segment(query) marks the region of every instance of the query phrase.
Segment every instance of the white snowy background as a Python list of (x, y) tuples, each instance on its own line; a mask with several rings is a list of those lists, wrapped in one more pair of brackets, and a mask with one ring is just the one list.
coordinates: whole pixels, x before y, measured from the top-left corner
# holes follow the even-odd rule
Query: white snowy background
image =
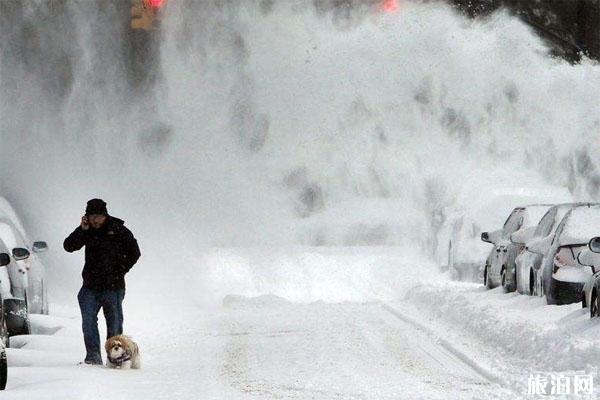
[[(445, 206), (469, 207), (470, 194), (497, 182), (528, 186), (549, 184), (568, 187), (576, 200), (599, 200), (600, 68), (588, 59), (575, 66), (548, 56), (544, 45), (527, 26), (503, 12), (484, 20), (467, 20), (440, 3), (401, 2), (397, 12), (386, 14), (369, 5), (341, 11), (294, 1), (227, 2), (171, 1), (166, 11), (159, 51), (159, 77), (153, 89), (131, 94), (117, 44), (123, 33), (110, 6), (74, 0), (45, 26), (31, 25), (41, 17), (36, 1), (27, 6), (6, 37), (32, 29), (28, 44), (4, 44), (0, 66), (1, 190), (20, 213), (32, 238), (47, 240), (52, 248), (47, 255), (52, 316), (33, 318), (35, 335), (15, 339), (9, 352), (9, 384), (1, 399), (171, 398), (312, 398), (377, 399), (518, 398), (526, 395), (529, 373), (558, 371), (596, 373), (599, 325), (576, 306), (550, 307), (542, 299), (484, 291), (481, 285), (451, 282), (431, 260), (436, 238), (436, 211)], [(111, 214), (124, 219), (140, 243), (142, 257), (127, 278), (125, 328), (143, 348), (142, 371), (114, 371), (75, 365), (84, 356), (76, 298), (83, 258), (62, 252), (62, 241), (77, 225), (88, 198), (105, 198)], [(67, 74), (68, 89), (62, 89), (62, 73)], [(29, 53), (18, 45), (38, 49)]]

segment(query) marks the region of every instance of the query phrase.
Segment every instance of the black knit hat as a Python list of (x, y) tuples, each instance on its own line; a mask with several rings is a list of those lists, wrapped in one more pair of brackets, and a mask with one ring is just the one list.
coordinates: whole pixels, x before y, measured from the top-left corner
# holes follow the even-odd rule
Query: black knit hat
[(96, 199), (92, 199), (87, 202), (86, 212), (84, 212), (88, 215), (93, 214), (104, 215), (108, 215), (106, 204), (103, 200), (95, 198)]

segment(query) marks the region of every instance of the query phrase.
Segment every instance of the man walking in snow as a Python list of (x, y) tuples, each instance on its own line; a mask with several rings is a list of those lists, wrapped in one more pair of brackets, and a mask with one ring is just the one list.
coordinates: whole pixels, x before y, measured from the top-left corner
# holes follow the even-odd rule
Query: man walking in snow
[(107, 338), (123, 333), (123, 315), (122, 304), (125, 294), (125, 283), (124, 276), (130, 270), (140, 257), (140, 251), (136, 240), (133, 235), (124, 225), (124, 221), (109, 215), (104, 201), (100, 199), (93, 199), (88, 201), (85, 213), (80, 224), (64, 241), (64, 249), (68, 252), (74, 252), (85, 246), (85, 262), (82, 273), (83, 285), (78, 295), (78, 301), (80, 306), (84, 339), (87, 354), (84, 361), (87, 364), (103, 364), (100, 348), (100, 341), (97, 320), (98, 312), (102, 307), (107, 327)]

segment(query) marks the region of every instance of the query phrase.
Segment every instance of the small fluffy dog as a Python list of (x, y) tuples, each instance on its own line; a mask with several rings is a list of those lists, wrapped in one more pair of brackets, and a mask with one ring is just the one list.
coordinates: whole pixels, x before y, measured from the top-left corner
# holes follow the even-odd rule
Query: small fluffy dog
[(141, 368), (141, 363), (139, 349), (136, 343), (127, 336), (123, 335), (118, 335), (110, 338), (106, 341), (105, 346), (107, 357), (107, 367), (111, 368), (130, 369), (130, 368), (137, 369)]

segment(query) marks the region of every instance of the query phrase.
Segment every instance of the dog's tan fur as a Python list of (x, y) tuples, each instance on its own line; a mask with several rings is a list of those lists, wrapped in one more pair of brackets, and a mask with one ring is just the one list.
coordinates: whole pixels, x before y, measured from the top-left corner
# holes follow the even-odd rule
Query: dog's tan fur
[[(139, 369), (141, 366), (141, 362), (139, 349), (137, 344), (129, 337), (125, 335), (117, 335), (119, 336), (114, 336), (108, 339), (105, 344), (105, 348), (107, 355), (107, 366), (110, 368), (115, 368), (130, 369), (128, 368)], [(123, 352), (127, 352), (131, 356), (131, 360), (123, 362), (121, 366), (118, 366), (112, 363), (108, 357), (118, 358)]]

